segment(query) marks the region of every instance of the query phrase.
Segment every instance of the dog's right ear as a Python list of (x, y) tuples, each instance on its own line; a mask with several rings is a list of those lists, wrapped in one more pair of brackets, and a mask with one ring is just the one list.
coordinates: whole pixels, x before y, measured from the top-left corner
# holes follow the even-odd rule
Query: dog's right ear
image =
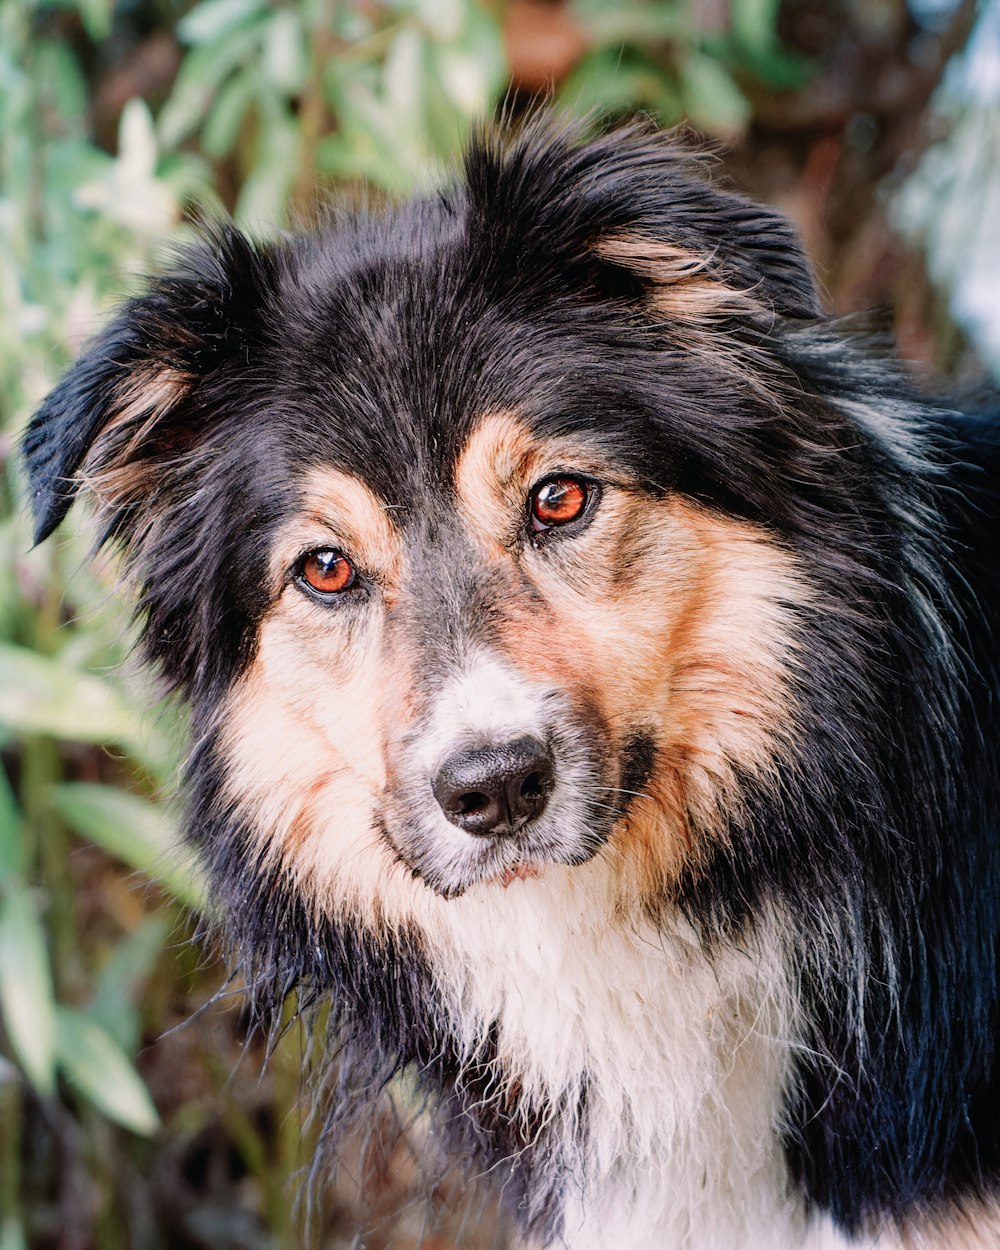
[(202, 242), (183, 253), (174, 271), (153, 281), (147, 293), (129, 302), (73, 365), (34, 415), (24, 436), (22, 451), (28, 474), (36, 544), (46, 538), (64, 518), (82, 484), (93, 486), (103, 513), (103, 537), (129, 538), (129, 522), (142, 507), (155, 505), (168, 488), (171, 467), (191, 456), (212, 428), (226, 389), (223, 383), (227, 362), (252, 360), (267, 297), (274, 286), (274, 267), (270, 256), (229, 225), (214, 227)]

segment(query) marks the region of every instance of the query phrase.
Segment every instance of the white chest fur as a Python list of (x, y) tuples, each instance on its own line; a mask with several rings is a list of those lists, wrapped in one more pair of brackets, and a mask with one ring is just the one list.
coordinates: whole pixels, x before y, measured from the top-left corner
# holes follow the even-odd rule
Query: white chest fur
[[(508, 890), (482, 885), (452, 903), (428, 898), (428, 913), (421, 918), (433, 936), (436, 975), (470, 1059), (481, 1058), (480, 1040), (493, 1020), (498, 1024), (496, 1090), (524, 1091), (527, 1103), (558, 1108), (551, 1127), (568, 1163), (564, 1232), (569, 1250), (818, 1250), (845, 1244), (825, 1223), (807, 1223), (800, 1202), (789, 1187), (779, 1138), (782, 1097), (795, 1038), (795, 1012), (776, 924), (764, 924), (752, 944), (708, 959), (682, 923), (666, 936), (647, 923), (630, 924), (614, 918), (606, 868), (594, 862), (580, 869), (549, 868), (541, 880), (516, 881)], [(575, 1110), (586, 1105), (582, 1132)]]

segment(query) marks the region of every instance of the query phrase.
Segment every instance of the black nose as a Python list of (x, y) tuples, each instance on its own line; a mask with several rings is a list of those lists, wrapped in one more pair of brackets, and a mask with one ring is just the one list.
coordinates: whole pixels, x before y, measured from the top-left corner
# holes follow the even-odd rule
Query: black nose
[(510, 836), (543, 812), (553, 785), (554, 763), (546, 746), (533, 737), (526, 736), (508, 742), (493, 744), (457, 753), (446, 760), (434, 779), (432, 787), (436, 799), (449, 820), (469, 833), (485, 836)]

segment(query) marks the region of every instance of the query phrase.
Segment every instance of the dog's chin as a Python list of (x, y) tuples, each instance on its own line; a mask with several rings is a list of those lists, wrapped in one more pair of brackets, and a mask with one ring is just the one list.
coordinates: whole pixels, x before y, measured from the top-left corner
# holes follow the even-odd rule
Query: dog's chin
[(556, 846), (545, 839), (519, 838), (466, 849), (462, 854), (449, 856), (446, 862), (432, 850), (420, 852), (395, 846), (397, 855), (409, 867), (413, 876), (443, 899), (455, 899), (467, 893), (472, 887), (481, 885), (490, 889), (504, 889), (520, 882), (542, 878), (548, 865), (578, 866), (591, 860), (606, 842), (608, 835), (589, 833), (568, 846), (563, 838)]

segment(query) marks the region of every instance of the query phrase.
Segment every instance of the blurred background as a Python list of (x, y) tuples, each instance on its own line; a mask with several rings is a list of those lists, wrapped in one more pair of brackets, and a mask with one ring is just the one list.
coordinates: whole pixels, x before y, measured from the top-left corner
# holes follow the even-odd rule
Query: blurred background
[(0, 1249), (282, 1250), (294, 1247), (503, 1247), (504, 1237), (491, 1214), (447, 1181), (430, 1189), (401, 1147), (376, 1171), (354, 1148), (311, 1212), (296, 1196), (317, 1134), (301, 1092), (309, 1041), (292, 1026), (269, 1062), (212, 950), (194, 941), (203, 883), (177, 845), (171, 795), (184, 749), (183, 715), (159, 702), (129, 661), (133, 631), (109, 562), (88, 563), (85, 523), (73, 519), (59, 538), (32, 552), (15, 445), (31, 410), (107, 313), (188, 231), (192, 211), (226, 212), (263, 237), (306, 217), (329, 197), (375, 202), (447, 179), (470, 126), (506, 104), (515, 111), (552, 96), (561, 108), (614, 117), (642, 112), (665, 125), (683, 123), (712, 140), (730, 183), (780, 207), (798, 223), (832, 311), (870, 310), (924, 384), (976, 389), (1000, 374), (1000, 0), (510, 0), (60, 0), (0, 1)]

